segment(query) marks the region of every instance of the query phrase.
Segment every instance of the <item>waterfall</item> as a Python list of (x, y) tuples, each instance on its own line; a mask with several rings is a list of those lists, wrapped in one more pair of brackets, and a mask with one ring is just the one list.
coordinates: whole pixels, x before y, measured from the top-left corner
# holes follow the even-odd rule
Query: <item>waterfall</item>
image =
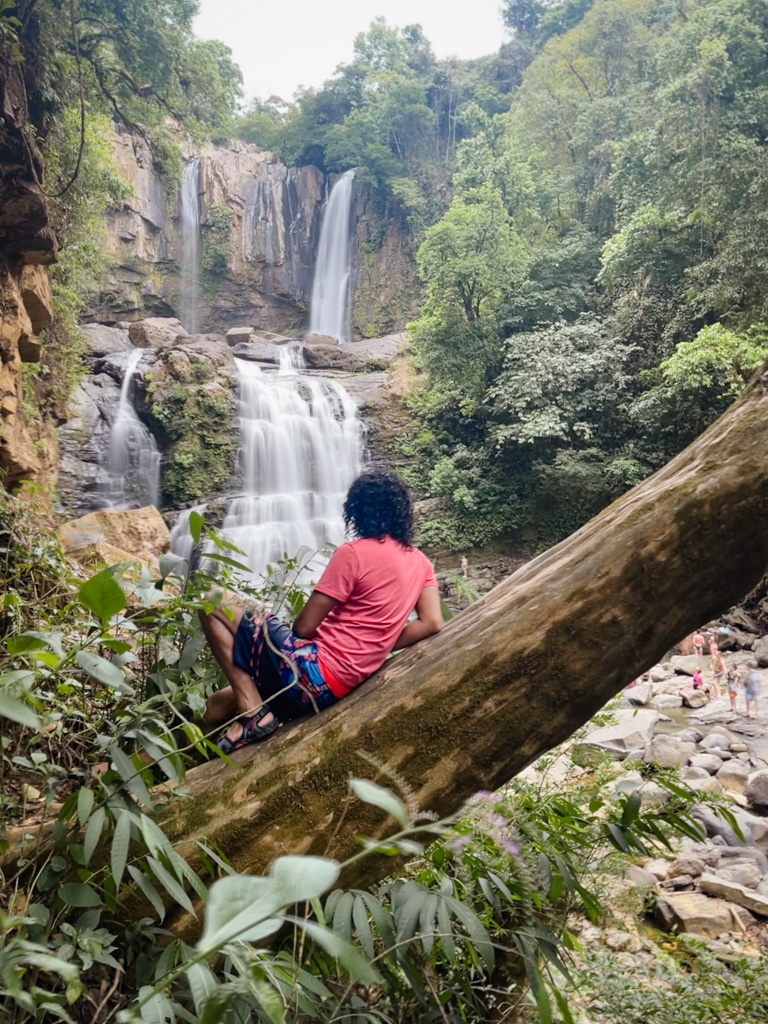
[(349, 294), (351, 261), (350, 218), (354, 169), (343, 174), (333, 187), (326, 208), (321, 231), (311, 301), (310, 333), (331, 336), (342, 342), (349, 342)]
[(184, 165), (182, 176), (179, 204), (179, 209), (181, 232), (181, 286), (180, 319), (187, 331), (192, 335), (198, 332), (198, 310), (200, 291), (200, 261), (201, 257), (199, 196), (200, 184), (200, 159), (195, 159)]
[(236, 359), (240, 376), (239, 414), (240, 438), (238, 465), (243, 490), (230, 501), (222, 529), (247, 555), (247, 561), (255, 575), (287, 554), (295, 555), (304, 544), (314, 551), (327, 541), (338, 545), (344, 540), (343, 502), (350, 484), (360, 471), (362, 444), (362, 426), (355, 403), (338, 383), (300, 374), (290, 349), (283, 349), (279, 372), (264, 372), (254, 363)]
[(159, 501), (160, 455), (153, 436), (139, 419), (134, 409), (131, 394), (132, 377), (145, 350), (135, 349), (128, 354), (117, 408), (110, 433), (109, 444), (103, 463), (109, 475), (109, 481), (100, 488), (104, 504), (112, 509), (124, 509), (151, 504), (157, 506)]

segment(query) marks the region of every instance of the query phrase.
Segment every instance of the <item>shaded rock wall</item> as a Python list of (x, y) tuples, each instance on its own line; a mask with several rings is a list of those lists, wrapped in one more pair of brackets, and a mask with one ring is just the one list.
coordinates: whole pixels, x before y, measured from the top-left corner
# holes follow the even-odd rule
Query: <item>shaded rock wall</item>
[[(199, 323), (204, 331), (224, 331), (234, 326), (249, 325), (262, 330), (296, 333), (305, 330), (325, 199), (332, 184), (315, 166), (288, 167), (250, 145), (236, 141), (224, 146), (209, 144), (194, 152), (188, 148), (184, 156), (200, 158), (200, 207), (203, 259)], [(113, 137), (117, 168), (133, 188), (135, 196), (109, 216), (107, 245), (114, 264), (93, 308), (93, 319), (111, 322), (146, 317), (179, 315), (181, 291), (178, 190), (165, 187), (144, 140), (116, 128)], [(355, 187), (355, 255), (353, 325), (357, 336), (370, 336), (397, 329), (412, 315), (415, 278), (406, 225), (394, 211), (379, 211), (367, 186)]]
[(50, 284), (44, 265), (56, 260), (56, 244), (50, 224), (46, 198), (39, 184), (43, 174), (43, 162), (30, 127), (22, 64), (9, 62), (0, 55), (0, 482), (9, 488), (26, 479), (40, 478), (52, 470), (55, 459), (52, 449), (43, 436), (43, 428), (24, 412), (21, 385), (21, 363), (38, 361), (40, 348), (39, 333), (50, 325), (52, 318)]

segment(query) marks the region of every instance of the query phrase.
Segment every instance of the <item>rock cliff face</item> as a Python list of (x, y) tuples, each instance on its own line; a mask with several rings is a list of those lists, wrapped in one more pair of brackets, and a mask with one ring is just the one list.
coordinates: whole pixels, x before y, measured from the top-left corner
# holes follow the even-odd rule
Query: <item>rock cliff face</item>
[[(244, 142), (232, 142), (224, 146), (209, 144), (185, 157), (200, 159), (199, 200), (202, 252), (201, 287), (198, 321), (202, 330), (219, 332), (245, 324), (264, 330), (297, 333), (305, 329), (325, 199), (332, 183), (315, 166), (289, 167)], [(119, 173), (133, 186), (134, 198), (110, 215), (107, 244), (114, 264), (93, 311), (95, 320), (113, 321), (180, 314), (182, 293), (179, 189), (165, 187), (144, 141), (115, 128), (114, 147)], [(369, 336), (398, 328), (413, 314), (414, 276), (405, 227), (398, 217), (377, 213), (369, 188), (355, 187), (355, 258), (353, 324), (356, 334)]]
[(38, 361), (40, 346), (39, 335), (52, 321), (50, 285), (44, 265), (55, 261), (56, 244), (49, 222), (46, 200), (39, 183), (42, 178), (43, 162), (35, 141), (35, 132), (30, 131), (26, 95), (21, 64), (0, 61), (0, 483), (9, 488), (24, 479), (32, 479), (44, 473), (52, 457), (42, 440), (35, 444), (23, 411), (21, 388), (21, 363)]

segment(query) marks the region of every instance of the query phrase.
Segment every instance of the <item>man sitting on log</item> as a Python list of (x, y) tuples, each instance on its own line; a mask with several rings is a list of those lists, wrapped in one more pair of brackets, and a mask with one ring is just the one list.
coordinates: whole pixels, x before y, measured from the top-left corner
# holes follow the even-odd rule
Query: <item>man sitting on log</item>
[[(226, 755), (243, 746), (263, 740), (276, 730), (280, 722), (333, 705), (381, 667), (389, 653), (409, 646), (441, 630), (442, 618), (436, 580), (429, 559), (412, 545), (412, 509), (407, 489), (396, 476), (379, 470), (362, 474), (351, 486), (344, 505), (344, 522), (353, 539), (337, 548), (291, 630), (272, 615), (259, 616), (247, 611), (226, 594), (217, 609), (201, 614), (203, 630), (214, 655), (230, 684), (209, 697), (205, 720), (212, 726), (237, 718), (219, 739), (218, 746)], [(407, 621), (414, 610), (417, 618)]]

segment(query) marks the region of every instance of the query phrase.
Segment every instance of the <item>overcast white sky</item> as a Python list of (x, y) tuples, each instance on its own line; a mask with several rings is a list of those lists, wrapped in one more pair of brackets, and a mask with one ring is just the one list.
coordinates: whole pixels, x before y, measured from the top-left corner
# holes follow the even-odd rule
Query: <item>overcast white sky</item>
[(195, 33), (200, 38), (219, 39), (231, 48), (234, 58), (242, 69), (246, 94), (265, 99), (274, 94), (289, 100), (299, 86), (318, 86), (333, 73), (338, 64), (350, 61), (355, 34), (366, 29), (375, 17), (384, 16), (389, 24), (398, 27), (420, 23), (438, 58), (455, 55), (467, 59), (496, 52), (505, 38), (500, 12), (501, 0), (471, 0), (460, 5), (447, 0), (200, 0), (200, 11), (195, 23)]

